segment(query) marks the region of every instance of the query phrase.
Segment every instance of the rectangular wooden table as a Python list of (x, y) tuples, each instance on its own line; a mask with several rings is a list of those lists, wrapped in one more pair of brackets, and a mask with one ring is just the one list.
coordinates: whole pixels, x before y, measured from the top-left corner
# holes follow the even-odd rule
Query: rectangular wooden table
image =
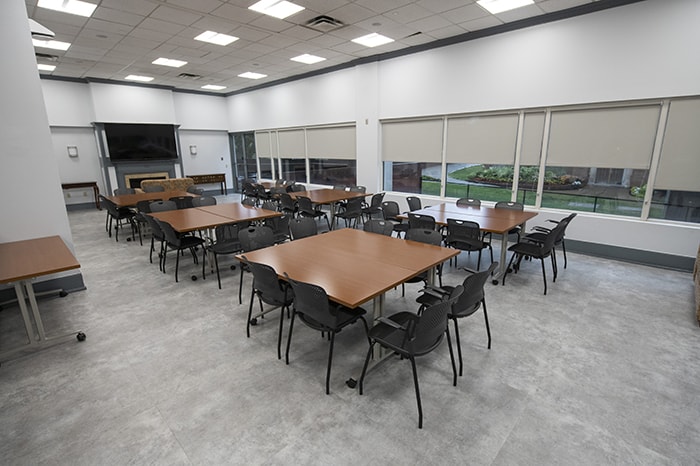
[(251, 206), (247, 206), (239, 203), (226, 203), (214, 205), (198, 207), (200, 210), (227, 218), (229, 219), (229, 223), (247, 221), (255, 221), (282, 216), (282, 212), (273, 211)]
[[(526, 222), (538, 214), (535, 212), (531, 212), (508, 209), (497, 209), (493, 207), (481, 206), (458, 206), (450, 202), (437, 205), (414, 211), (412, 213), (432, 216), (438, 225), (447, 225), (447, 218), (460, 220), (473, 221), (479, 223), (480, 229), (485, 232), (500, 234), (501, 238), (500, 263), (493, 279), (495, 283), (505, 273), (507, 256), (508, 240), (507, 232), (518, 226), (525, 230)], [(408, 218), (405, 214), (401, 218)]]
[(292, 198), (299, 196), (307, 197), (311, 200), (313, 204), (330, 206), (330, 223), (333, 227), (336, 211), (336, 206), (338, 202), (360, 197), (361, 198), (372, 195), (372, 193), (366, 193), (344, 190), (326, 188), (313, 190), (294, 192), (289, 193)]
[(185, 196), (196, 197), (198, 195), (185, 191), (164, 191), (160, 192), (140, 193), (121, 195), (105, 196), (105, 198), (114, 202), (119, 207), (131, 207), (136, 206), (139, 201), (145, 200), (149, 200), (153, 201), (158, 200), (167, 200), (173, 197)]
[[(80, 264), (59, 236), (44, 237), (0, 244), (0, 284), (13, 283), (29, 342), (25, 345), (0, 353), (0, 359), (25, 349), (44, 345), (48, 342), (64, 339), (68, 336), (78, 335), (79, 339), (83, 332), (73, 332), (68, 335), (53, 337), (47, 337), (39, 311), (31, 280), (37, 277), (79, 268)], [(28, 299), (36, 330), (35, 332), (26, 304)]]

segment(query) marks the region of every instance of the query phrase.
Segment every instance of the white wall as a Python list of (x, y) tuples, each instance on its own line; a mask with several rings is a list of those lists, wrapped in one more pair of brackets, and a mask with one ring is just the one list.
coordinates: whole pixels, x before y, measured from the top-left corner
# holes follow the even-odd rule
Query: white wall
[(88, 83), (94, 107), (95, 121), (100, 122), (123, 123), (155, 123), (176, 124), (175, 108), (172, 94), (170, 90), (123, 85), (118, 85), (99, 83)]
[[(53, 148), (53, 156), (57, 162), (61, 183), (74, 183), (90, 181), (96, 181), (101, 193), (106, 193), (103, 174), (100, 168), (100, 161), (95, 139), (93, 127), (52, 127), (51, 132)], [(94, 196), (93, 189), (78, 189), (64, 190), (63, 195), (66, 205), (88, 203), (93, 202)], [(68, 157), (67, 146), (75, 146), (78, 150), (78, 157)]]
[[(184, 170), (184, 175), (193, 175), (204, 174), (225, 173), (227, 187), (233, 187), (228, 131), (211, 131), (179, 130), (182, 153), (182, 158)], [(195, 145), (197, 149), (197, 155), (190, 155), (190, 145)], [(213, 189), (218, 189), (218, 185), (206, 186), (206, 190)]]
[(180, 125), (180, 129), (195, 130), (219, 130), (226, 131), (228, 127), (228, 108), (226, 99), (224, 97), (200, 95), (188, 93), (173, 92), (173, 100), (175, 111), (176, 122)]

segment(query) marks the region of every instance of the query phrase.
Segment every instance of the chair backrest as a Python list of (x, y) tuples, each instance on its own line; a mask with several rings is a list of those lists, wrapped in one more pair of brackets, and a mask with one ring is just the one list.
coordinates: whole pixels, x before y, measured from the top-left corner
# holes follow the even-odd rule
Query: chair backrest
[(299, 192), (306, 191), (306, 186), (302, 184), (295, 183), (287, 187), (289, 188), (286, 190), (288, 191), (295, 192)]
[(165, 241), (170, 245), (174, 247), (179, 248), (181, 243), (180, 237), (171, 225), (167, 222), (155, 219), (163, 233)]
[(280, 242), (285, 241), (289, 238), (289, 225), (291, 216), (288, 213), (282, 216), (269, 218), (263, 221), (263, 225), (268, 227), (272, 229), (275, 236), (276, 242)]
[(295, 211), (297, 207), (296, 202), (289, 194), (285, 193), (280, 195), (280, 207), (281, 211), (291, 212)]
[(481, 233), (480, 226), (477, 222), (457, 219), (447, 218), (447, 228), (446, 243), (463, 240), (464, 241), (474, 240), (481, 241)]
[(311, 236), (318, 235), (318, 227), (315, 220), (310, 217), (300, 217), (296, 218), (290, 219), (289, 228), (292, 240), (295, 240)]
[(151, 211), (150, 204), (155, 201), (151, 200), (142, 200), (137, 202), (136, 206), (138, 211), (142, 213), (150, 213)]
[(269, 193), (270, 197), (275, 199), (279, 198), (281, 194), (286, 193), (286, 189), (282, 186), (275, 186), (270, 188)]
[(442, 235), (435, 230), (429, 229), (415, 228), (411, 228), (406, 232), (405, 239), (408, 240), (415, 241), (435, 245), (440, 245), (442, 241)]
[(362, 211), (362, 207), (363, 199), (358, 197), (359, 198), (352, 198), (347, 201), (345, 210), (344, 215), (346, 218), (353, 214), (360, 215)]
[(177, 209), (177, 204), (173, 201), (167, 200), (169, 201), (155, 201), (150, 203), (149, 206), (151, 212), (157, 212), (168, 211)]
[(242, 247), (242, 250), (246, 252), (264, 248), (275, 244), (273, 231), (269, 227), (261, 226), (250, 226), (239, 231), (238, 237)]
[(377, 193), (372, 196), (370, 203), (370, 208), (374, 208), (377, 209), (381, 208), (382, 202), (385, 195), (384, 191), (381, 193)]
[(155, 218), (149, 215), (144, 215), (143, 217), (148, 224), (151, 230), (151, 234), (154, 239), (160, 240), (164, 240), (164, 236), (163, 231), (161, 227), (158, 223)]
[(296, 196), (299, 210), (300, 213), (305, 213), (314, 214), (314, 209), (313, 204), (310, 198), (303, 196)]
[(147, 185), (142, 188), (144, 192), (148, 193), (157, 192), (164, 192), (165, 190), (164, 186), (158, 185)]
[(481, 303), (485, 295), (484, 291), (485, 285), (492, 273), (498, 265), (498, 262), (493, 262), (488, 269), (468, 275), (462, 283), (463, 289), (463, 293), (454, 301), (450, 313), (464, 317), (470, 315), (479, 309)]
[(234, 223), (221, 225), (216, 226), (215, 231), (215, 243), (220, 244), (234, 244), (239, 242), (238, 238), (239, 234), (240, 224)]
[(242, 201), (241, 199), (241, 204), (252, 207), (256, 206), (256, 199), (253, 197), (245, 197)]
[(119, 210), (116, 204), (112, 201), (108, 199), (105, 196), (101, 195), (99, 197), (101, 202), (106, 208), (110, 216), (115, 217), (119, 217)]
[(209, 196), (200, 196), (202, 197), (198, 197), (192, 198), (192, 206), (195, 207), (209, 206), (213, 205), (217, 205), (217, 201), (216, 198)]
[(346, 189), (346, 185), (334, 185), (332, 189), (335, 190), (339, 190), (344, 191)]
[(202, 188), (200, 188), (195, 185), (191, 185), (187, 187), (186, 191), (193, 194), (201, 195), (204, 193), (204, 189)]
[(117, 188), (115, 189), (114, 190), (114, 195), (122, 195), (135, 194), (135, 189), (133, 188)]
[(290, 285), (294, 294), (294, 300), (293, 305), (296, 312), (309, 317), (311, 319), (303, 319), (305, 323), (309, 324), (313, 322), (320, 324), (316, 329), (333, 328), (336, 326), (337, 319), (331, 312), (327, 293), (323, 288), (317, 285), (297, 281), (290, 278), (285, 274), (286, 280)]
[(435, 218), (429, 215), (417, 214), (410, 212), (408, 214), (408, 220), (409, 228), (412, 229), (416, 228), (419, 229), (435, 229), (436, 223)]
[(494, 207), (498, 209), (506, 209), (522, 211), (524, 210), (524, 206), (523, 204), (518, 202), (513, 202), (501, 201), (496, 203)]
[(267, 200), (262, 203), (261, 207), (266, 210), (277, 211), (277, 205), (274, 201), (268, 200)]
[(542, 253), (548, 254), (557, 243), (560, 242), (563, 237), (565, 231), (568, 224), (568, 222), (560, 222), (551, 231), (547, 233), (541, 245)]
[(456, 205), (459, 206), (473, 206), (477, 207), (481, 206), (481, 202), (479, 199), (465, 198), (461, 198), (456, 201)]
[(400, 212), (398, 203), (394, 201), (383, 201), (381, 205), (382, 212), (384, 220), (392, 220), (399, 221), (398, 216)]
[(422, 204), (420, 198), (414, 196), (410, 196), (406, 198), (406, 199), (409, 209), (409, 211), (413, 211), (418, 210), (422, 208)]
[(178, 209), (182, 209), (189, 208), (193, 207), (193, 201), (192, 203), (193, 198), (190, 196), (174, 196), (176, 197), (172, 197), (168, 200), (173, 201), (174, 201)]
[(242, 193), (246, 196), (255, 197), (256, 193), (256, 191), (255, 186), (253, 182), (249, 180), (247, 180), (242, 183)]
[(349, 191), (352, 192), (366, 193), (366, 188), (365, 186), (361, 186), (355, 185), (349, 187)]
[(367, 232), (382, 234), (387, 236), (391, 236), (393, 231), (393, 225), (390, 221), (376, 219), (372, 219), (364, 222), (363, 230)]
[(253, 288), (258, 294), (264, 302), (271, 303), (284, 303), (287, 299), (286, 286), (280, 281), (276, 272), (272, 267), (265, 264), (250, 262), (244, 254), (241, 261), (248, 266), (253, 275)]
[(408, 336), (409, 340), (405, 347), (408, 352), (420, 355), (428, 352), (436, 348), (441, 341), (447, 329), (448, 319), (448, 314), (451, 308), (453, 300), (458, 298), (461, 293), (461, 284), (451, 294), (451, 299), (441, 301), (424, 309), (413, 323), (408, 330)]

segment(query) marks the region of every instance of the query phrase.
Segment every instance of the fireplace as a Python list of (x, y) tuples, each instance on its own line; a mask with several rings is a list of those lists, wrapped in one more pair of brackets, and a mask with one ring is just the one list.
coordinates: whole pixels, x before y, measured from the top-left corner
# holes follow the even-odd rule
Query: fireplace
[(154, 173), (132, 173), (124, 175), (124, 183), (126, 187), (133, 188), (140, 188), (141, 181), (145, 180), (156, 179), (169, 179), (169, 172), (156, 172)]

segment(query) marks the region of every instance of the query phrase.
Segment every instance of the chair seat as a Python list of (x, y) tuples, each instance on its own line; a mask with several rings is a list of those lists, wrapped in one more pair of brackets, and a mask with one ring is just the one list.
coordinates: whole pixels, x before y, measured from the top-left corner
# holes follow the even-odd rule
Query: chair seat
[(411, 341), (407, 341), (405, 328), (411, 320), (417, 319), (417, 315), (411, 312), (400, 312), (390, 316), (386, 319), (394, 322), (404, 328), (395, 328), (391, 324), (384, 322), (380, 322), (370, 329), (369, 336), (383, 346), (403, 355), (409, 355), (420, 356), (429, 353), (439, 345), (442, 341), (442, 334), (434, 341), (424, 345), (420, 348), (414, 348)]
[(514, 245), (508, 248), (508, 250), (521, 255), (533, 257), (537, 258), (542, 257), (542, 248), (540, 244), (532, 243), (525, 243), (521, 242)]
[(366, 314), (365, 310), (361, 308), (350, 309), (340, 305), (334, 305), (330, 303), (330, 312), (335, 318), (335, 326), (332, 328), (320, 323), (302, 312), (298, 313), (298, 317), (308, 326), (313, 329), (320, 331), (336, 330), (337, 331), (347, 325), (355, 321)]
[(191, 248), (197, 246), (198, 246), (204, 243), (204, 239), (194, 236), (181, 236), (180, 238), (180, 242), (181, 248)]
[(217, 254), (221, 254), (223, 255), (236, 253), (242, 249), (240, 242), (221, 242), (210, 245), (208, 249)]
[(456, 249), (467, 251), (477, 251), (483, 249), (487, 247), (487, 243), (483, 241), (476, 239), (471, 239), (466, 238), (458, 240), (448, 242), (447, 245)]

